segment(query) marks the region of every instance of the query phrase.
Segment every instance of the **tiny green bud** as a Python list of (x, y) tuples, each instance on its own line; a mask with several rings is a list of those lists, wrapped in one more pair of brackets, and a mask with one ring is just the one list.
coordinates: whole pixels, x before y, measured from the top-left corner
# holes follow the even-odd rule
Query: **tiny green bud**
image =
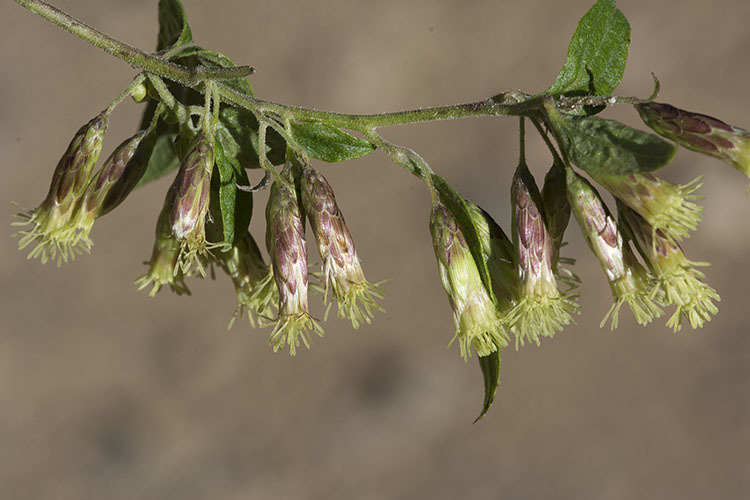
[(211, 178), (215, 159), (213, 137), (211, 133), (201, 130), (194, 138), (180, 165), (178, 172), (173, 184), (174, 196), (170, 212), (170, 222), (172, 234), (181, 244), (179, 264), (184, 273), (188, 274), (191, 268), (195, 267), (201, 275), (206, 275), (199, 258), (207, 252), (205, 229), (205, 220), (209, 209)]
[(39, 257), (43, 264), (50, 259), (57, 261), (58, 266), (63, 262), (75, 258), (76, 252), (90, 249), (90, 241), (80, 230), (76, 214), (83, 192), (91, 179), (93, 170), (100, 155), (104, 136), (108, 123), (107, 114), (100, 114), (79, 129), (56, 166), (47, 196), (39, 206), (30, 212), (18, 215), (21, 220), (13, 225), (34, 225), (30, 230), (20, 232), (19, 251), (33, 244), (28, 257), (33, 258)]
[(504, 325), (482, 281), (475, 261), (455, 218), (443, 204), (436, 204), (432, 210), (430, 220), (430, 229), (432, 236), (434, 249), (443, 286), (448, 296), (453, 312), (455, 331), (454, 340), (458, 338), (461, 355), (465, 360), (470, 354), (470, 347), (473, 346), (479, 356), (486, 356), (507, 345), (507, 336)]
[(539, 344), (539, 336), (550, 337), (574, 320), (570, 314), (577, 313), (578, 306), (574, 300), (575, 296), (568, 291), (559, 292), (552, 264), (553, 246), (552, 239), (546, 227), (540, 194), (532, 176), (525, 164), (521, 163), (514, 174), (511, 189), (513, 224), (513, 240), (516, 251), (515, 261), (520, 284), (516, 305), (510, 313), (508, 319), (516, 336), (516, 346), (527, 340)]
[(271, 258), (272, 271), (279, 295), (278, 319), (268, 341), (275, 352), (288, 344), (292, 356), (301, 342), (308, 348), (310, 347), (310, 329), (321, 337), (324, 331), (309, 314), (308, 303), (308, 270), (304, 223), (301, 214), (295, 187), (291, 180), (275, 181), (271, 187), (266, 210), (266, 222), (267, 226), (266, 239), (267, 249)]
[(676, 142), (680, 145), (691, 150), (716, 158), (730, 165), (750, 178), (750, 131), (730, 125), (713, 117), (680, 109), (668, 104), (652, 102), (639, 103), (635, 105), (644, 123), (661, 135)]
[(710, 321), (712, 316), (718, 313), (718, 309), (713, 302), (721, 300), (716, 291), (703, 281), (704, 275), (694, 267), (699, 266), (707, 266), (707, 263), (692, 262), (687, 259), (679, 245), (662, 231), (651, 227), (646, 220), (632, 210), (620, 203), (618, 209), (622, 224), (626, 225), (640, 253), (657, 279), (658, 300), (665, 306), (673, 305), (677, 308), (666, 324), (676, 332), (681, 329), (683, 319), (687, 319), (693, 329), (702, 327), (704, 323)]
[(374, 310), (383, 311), (375, 300), (383, 297), (378, 285), (374, 285), (366, 280), (354, 243), (343, 216), (337, 204), (332, 188), (326, 179), (312, 167), (306, 165), (301, 172), (301, 193), (302, 203), (316, 239), (318, 250), (323, 261), (323, 269), (325, 288), (325, 300), (327, 301), (329, 285), (338, 303), (338, 317), (349, 318), (355, 330), (362, 321), (370, 324)]
[(571, 168), (567, 170), (568, 192), (573, 212), (588, 245), (599, 261), (607, 277), (614, 299), (614, 304), (602, 321), (602, 327), (610, 317), (612, 331), (617, 327), (619, 310), (623, 304), (627, 303), (639, 324), (646, 325), (655, 317), (661, 316), (662, 312), (653, 301), (652, 279), (641, 265), (636, 260), (628, 243), (624, 241), (618, 225), (595, 189), (586, 179), (575, 173)]
[(148, 91), (146, 84), (142, 82), (131, 90), (131, 97), (135, 103), (139, 103), (143, 101), (147, 97)]
[(170, 210), (172, 203), (173, 190), (170, 188), (168, 192), (157, 222), (155, 234), (155, 240), (150, 260), (145, 263), (149, 266), (149, 270), (135, 281), (136, 286), (140, 290), (150, 286), (149, 297), (154, 297), (164, 285), (169, 285), (170, 289), (179, 295), (185, 294), (190, 295), (190, 291), (184, 281), (185, 274), (178, 265), (178, 261), (181, 248), (180, 242), (176, 240), (172, 234), (170, 222)]
[(620, 201), (643, 217), (656, 230), (662, 231), (664, 235), (677, 242), (688, 237), (690, 232), (696, 229), (702, 217), (703, 208), (693, 202), (703, 198), (692, 194), (702, 186), (699, 178), (685, 185), (676, 185), (648, 173), (639, 173), (625, 176), (607, 175), (600, 174), (592, 175), (595, 181), (601, 185)]

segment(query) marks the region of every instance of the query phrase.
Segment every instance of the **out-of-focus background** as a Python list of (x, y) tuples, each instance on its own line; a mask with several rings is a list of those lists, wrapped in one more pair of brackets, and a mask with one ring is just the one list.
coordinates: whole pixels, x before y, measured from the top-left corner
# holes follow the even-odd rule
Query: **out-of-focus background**
[[(357, 499), (632, 498), (740, 499), (750, 494), (750, 352), (747, 322), (750, 293), (750, 205), (743, 176), (717, 161), (681, 150), (663, 176), (680, 183), (704, 174), (705, 218), (698, 232), (683, 246), (690, 259), (712, 262), (705, 275), (721, 294), (720, 315), (699, 331), (671, 332), (662, 321), (641, 329), (625, 309), (616, 333), (597, 326), (612, 302), (606, 281), (573, 222), (566, 254), (578, 258), (576, 271), (582, 278), (582, 313), (576, 324), (541, 345), (503, 351), (502, 382), (495, 405), (483, 421), (472, 425), (481, 403), (483, 383), (475, 360), (463, 363), (455, 346), (445, 349), (453, 334), (450, 310), (438, 278), (427, 226), (429, 198), (420, 182), (389, 163), (381, 153), (343, 164), (318, 165), (333, 185), (371, 281), (387, 278), (385, 312), (357, 333), (337, 318), (325, 324), (327, 335), (293, 358), (266, 347), (267, 330), (252, 330), (245, 321), (225, 330), (235, 304), (228, 279), (192, 281), (193, 297), (177, 297), (164, 290), (153, 300), (132, 286), (151, 250), (154, 226), (168, 178), (134, 193), (124, 205), (95, 224), (93, 253), (61, 267), (27, 260), (11, 236), (12, 201), (31, 209), (45, 196), (52, 170), (75, 131), (127, 85), (134, 70), (6, 0), (0, 7), (0, 144), (2, 171), (0, 202), (6, 221), (0, 242), (0, 497), (4, 499)], [(259, 97), (307, 107), (365, 113), (474, 100), (511, 88), (540, 92), (555, 79), (578, 19), (590, 5), (587, 0), (356, 2), (184, 1), (196, 41), (259, 69), (252, 82)], [(633, 27), (630, 60), (619, 94), (646, 96), (652, 91), (651, 71), (662, 80), (662, 100), (749, 128), (750, 4), (744, 0), (679, 1), (630, 0), (619, 3)], [(509, 183), (517, 157), (516, 120), (487, 118), (386, 129), (388, 139), (415, 148), (466, 197), (485, 207), (508, 229)], [(148, 50), (156, 44), (156, 1), (59, 0), (56, 5), (113, 36)], [(114, 115), (103, 155), (134, 130), (141, 107), (128, 101)], [(551, 163), (536, 138), (530, 142), (529, 163), (540, 177)], [(256, 197), (255, 237), (263, 242), (262, 210), (267, 193)], [(624, 108), (607, 114), (637, 124), (635, 112)]]

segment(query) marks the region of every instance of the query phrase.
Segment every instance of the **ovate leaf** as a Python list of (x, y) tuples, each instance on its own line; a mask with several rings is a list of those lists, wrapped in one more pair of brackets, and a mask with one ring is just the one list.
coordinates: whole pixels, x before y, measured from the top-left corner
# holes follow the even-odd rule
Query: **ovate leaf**
[(499, 383), (500, 369), (501, 367), (500, 352), (496, 351), (488, 356), (478, 358), (484, 381), (484, 397), (483, 406), (480, 414), (473, 423), (477, 423), (487, 412), (490, 408), (494, 400)]
[(626, 175), (635, 173), (655, 171), (669, 163), (676, 151), (676, 147), (656, 136), (630, 127), (618, 121), (603, 119), (596, 116), (574, 116), (555, 112), (549, 115), (551, 124), (560, 141), (560, 145), (566, 152), (573, 164), (592, 174)]
[(175, 133), (163, 133), (158, 136), (145, 173), (136, 186), (139, 187), (156, 180), (176, 169), (179, 165), (179, 160), (174, 148), (173, 141), (175, 137)]
[(192, 42), (192, 36), (183, 5), (179, 0), (160, 0), (158, 6), (159, 31), (157, 47), (157, 51), (161, 51), (176, 45), (183, 45)]
[(626, 18), (615, 5), (615, 0), (598, 0), (581, 19), (569, 45), (566, 61), (555, 82), (545, 93), (552, 94), (579, 94), (610, 95), (619, 84), (623, 75), (627, 58), (630, 39), (630, 27)]
[(298, 144), (312, 157), (327, 162), (338, 162), (362, 157), (374, 151), (375, 147), (369, 141), (355, 137), (333, 126), (320, 122), (311, 122), (309, 123), (293, 123), (292, 128), (293, 135)]

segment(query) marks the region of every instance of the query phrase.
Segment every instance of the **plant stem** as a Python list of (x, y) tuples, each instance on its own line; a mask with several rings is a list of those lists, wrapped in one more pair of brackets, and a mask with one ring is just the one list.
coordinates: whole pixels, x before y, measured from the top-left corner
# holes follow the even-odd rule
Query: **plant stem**
[[(323, 121), (334, 126), (359, 131), (363, 133), (376, 127), (478, 116), (502, 115), (523, 116), (533, 113), (541, 108), (541, 99), (516, 90), (503, 93), (490, 98), (470, 103), (417, 109), (387, 113), (358, 115), (322, 111), (264, 101), (237, 92), (224, 85), (217, 84), (216, 89), (219, 95), (227, 101), (250, 110), (256, 114), (269, 113), (299, 121)], [(14, 0), (23, 7), (110, 54), (149, 74), (168, 79), (200, 92), (205, 92), (205, 81), (236, 79), (246, 77), (254, 71), (249, 65), (232, 68), (208, 68), (201, 66), (191, 68), (175, 64), (162, 57), (147, 53), (111, 37), (91, 27), (41, 0)]]

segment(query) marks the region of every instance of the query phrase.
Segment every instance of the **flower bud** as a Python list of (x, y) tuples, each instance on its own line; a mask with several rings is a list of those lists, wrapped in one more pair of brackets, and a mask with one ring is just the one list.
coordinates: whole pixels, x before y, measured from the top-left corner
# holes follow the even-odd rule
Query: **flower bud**
[(301, 193), (302, 203), (316, 239), (319, 253), (323, 261), (323, 269), (325, 288), (325, 299), (327, 303), (329, 285), (338, 303), (338, 317), (349, 318), (355, 330), (362, 321), (370, 324), (374, 310), (383, 311), (375, 299), (383, 297), (377, 286), (372, 284), (366, 280), (355, 247), (354, 242), (336, 202), (332, 188), (324, 177), (312, 167), (307, 166), (302, 169), (301, 180)]
[(599, 261), (608, 279), (615, 302), (601, 322), (602, 327), (610, 317), (612, 331), (617, 327), (619, 311), (623, 303), (627, 303), (639, 324), (646, 325), (655, 317), (661, 316), (662, 312), (653, 301), (654, 292), (651, 285), (652, 280), (646, 271), (637, 261), (628, 243), (623, 241), (622, 235), (613, 217), (592, 185), (584, 178), (575, 173), (572, 169), (568, 169), (567, 173), (570, 204), (587, 243)]
[(681, 146), (706, 155), (714, 157), (730, 165), (750, 178), (750, 131), (730, 125), (713, 117), (680, 109), (665, 103), (649, 102), (643, 102), (635, 106), (644, 122), (657, 133), (676, 142)]
[(681, 329), (683, 319), (687, 319), (692, 328), (702, 327), (704, 323), (711, 320), (711, 315), (717, 314), (718, 310), (713, 301), (721, 300), (717, 292), (703, 281), (704, 275), (693, 266), (705, 266), (709, 264), (689, 261), (678, 244), (668, 237), (660, 230), (652, 228), (647, 221), (625, 206), (618, 204), (618, 211), (621, 217), (621, 224), (626, 224), (640, 253), (657, 279), (658, 300), (665, 306), (673, 305), (677, 308), (666, 324), (676, 332)]
[(271, 261), (273, 275), (279, 294), (279, 301), (277, 322), (268, 340), (275, 352), (286, 345), (290, 347), (290, 354), (294, 356), (301, 341), (308, 349), (310, 345), (309, 333), (310, 329), (322, 337), (323, 330), (308, 313), (308, 270), (304, 223), (300, 211), (295, 187), (291, 180), (273, 182), (266, 209), (266, 221), (267, 225), (266, 242)]
[(518, 277), (513, 263), (515, 250), (511, 241), (500, 227), (489, 214), (480, 207), (467, 200), (466, 204), (473, 222), (478, 232), (480, 245), (489, 271), (494, 294), (498, 302), (498, 309), (501, 314), (506, 314), (513, 306), (517, 297)]
[(169, 285), (172, 291), (180, 295), (185, 294), (190, 295), (190, 291), (184, 281), (185, 274), (178, 265), (178, 261), (181, 247), (180, 242), (176, 240), (172, 234), (170, 220), (170, 210), (172, 203), (173, 190), (170, 188), (168, 192), (157, 222), (155, 240), (150, 261), (146, 262), (149, 267), (148, 272), (137, 279), (135, 283), (140, 290), (150, 286), (149, 297), (154, 297), (164, 285)]
[(592, 176), (596, 182), (600, 184), (624, 204), (639, 214), (656, 230), (662, 231), (665, 236), (675, 241), (679, 241), (689, 236), (689, 232), (695, 230), (702, 217), (703, 208), (692, 202), (703, 198), (692, 194), (702, 186), (699, 178), (685, 185), (679, 186), (668, 182), (649, 173), (640, 173), (623, 176), (597, 174)]
[(100, 114), (79, 129), (56, 166), (47, 196), (37, 208), (25, 214), (19, 215), (20, 221), (13, 225), (33, 224), (29, 231), (20, 231), (19, 251), (34, 243), (28, 258), (40, 257), (43, 264), (49, 259), (57, 260), (58, 266), (69, 258), (73, 259), (81, 249), (88, 251), (90, 247), (89, 239), (80, 237), (76, 217), (77, 206), (84, 190), (91, 179), (93, 170), (100, 155), (104, 136), (108, 123), (108, 115)]
[(560, 257), (560, 250), (564, 244), (563, 239), (570, 219), (571, 209), (567, 194), (566, 177), (565, 168), (560, 164), (555, 162), (545, 176), (544, 183), (541, 194), (545, 217), (545, 221), (552, 243), (551, 265), (557, 279), (563, 282), (570, 289), (576, 288), (580, 283), (580, 279), (569, 269), (560, 265), (572, 266), (576, 263), (574, 258)]
[(550, 337), (572, 321), (571, 313), (577, 313), (578, 305), (574, 302), (575, 294), (559, 291), (552, 266), (553, 244), (545, 223), (540, 194), (532, 176), (525, 164), (521, 164), (516, 171), (512, 183), (511, 192), (513, 220), (513, 239), (516, 250), (515, 262), (520, 284), (518, 292), (517, 303), (508, 318), (516, 336), (516, 344), (529, 340), (539, 344), (539, 336)]
[(173, 182), (174, 196), (169, 216), (172, 234), (181, 244), (179, 264), (186, 275), (194, 265), (201, 275), (206, 275), (200, 262), (200, 257), (206, 253), (205, 221), (209, 208), (209, 199), (212, 173), (214, 166), (214, 145), (212, 135), (204, 131), (200, 131), (193, 140), (181, 163), (177, 176)]
[(455, 218), (443, 204), (436, 204), (432, 209), (430, 223), (433, 245), (443, 286), (448, 296), (453, 312), (455, 331), (454, 340), (458, 339), (462, 357), (466, 360), (470, 353), (470, 346), (473, 346), (480, 357), (486, 356), (507, 345), (505, 328), (492, 300), (483, 283), (476, 263)]

